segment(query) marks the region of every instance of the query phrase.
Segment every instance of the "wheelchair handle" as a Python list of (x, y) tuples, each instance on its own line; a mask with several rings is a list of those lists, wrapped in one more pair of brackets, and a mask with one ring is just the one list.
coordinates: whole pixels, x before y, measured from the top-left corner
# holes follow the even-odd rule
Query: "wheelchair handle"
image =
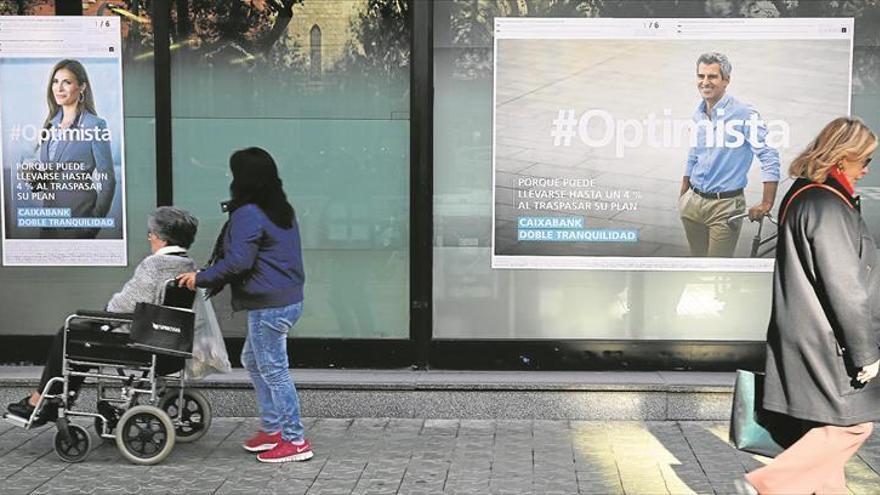
[[(748, 211), (743, 213), (737, 214), (730, 217), (727, 221), (728, 224), (731, 224), (736, 221), (744, 218), (748, 218)], [(775, 225), (778, 225), (777, 220), (773, 217), (771, 213), (767, 212), (769, 213), (765, 213), (760, 221), (763, 222), (764, 217), (765, 218)]]

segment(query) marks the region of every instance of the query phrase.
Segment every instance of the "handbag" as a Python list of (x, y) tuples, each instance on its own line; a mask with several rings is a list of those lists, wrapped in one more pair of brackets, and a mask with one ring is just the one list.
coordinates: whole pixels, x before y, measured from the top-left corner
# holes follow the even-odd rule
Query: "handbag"
[(802, 422), (786, 415), (766, 410), (761, 406), (764, 395), (764, 374), (741, 370), (737, 370), (729, 432), (730, 440), (738, 450), (769, 457), (774, 457), (793, 444), (803, 435)]
[(154, 353), (180, 357), (191, 357), (193, 342), (193, 333), (195, 314), (189, 310), (140, 302), (136, 305), (130, 331), (130, 346), (139, 349)]

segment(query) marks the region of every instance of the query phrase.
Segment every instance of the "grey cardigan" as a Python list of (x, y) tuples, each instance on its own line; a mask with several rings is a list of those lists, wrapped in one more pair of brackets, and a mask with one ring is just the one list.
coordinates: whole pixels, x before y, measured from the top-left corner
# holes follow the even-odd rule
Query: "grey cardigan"
[(136, 268), (133, 277), (125, 283), (121, 290), (113, 295), (107, 305), (106, 310), (112, 312), (128, 313), (133, 312), (138, 302), (146, 302), (158, 304), (164, 282), (182, 273), (195, 271), (195, 263), (186, 254), (186, 250), (176, 246), (171, 246), (162, 249), (160, 253), (147, 256)]

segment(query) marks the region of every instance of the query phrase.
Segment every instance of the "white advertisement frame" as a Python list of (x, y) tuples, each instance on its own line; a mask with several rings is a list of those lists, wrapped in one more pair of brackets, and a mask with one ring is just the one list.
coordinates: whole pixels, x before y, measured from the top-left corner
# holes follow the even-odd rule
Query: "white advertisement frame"
[[(0, 158), (3, 172), (0, 176), (0, 200), (2, 248), (2, 264), (8, 266), (128, 266), (127, 231), (121, 22), (117, 16), (0, 16), (0, 64), (15, 65), (15, 69), (6, 68), (6, 77), (13, 78), (20, 67), (26, 68), (28, 74), (39, 74), (40, 80), (30, 80), (15, 93), (0, 90)], [(78, 115), (75, 127), (83, 129), (78, 135), (72, 132), (58, 139), (56, 150), (77, 140), (108, 141), (99, 156), (94, 155), (80, 162), (74, 155), (69, 163), (80, 163), (78, 170), (93, 176), (93, 184), (101, 183), (100, 176), (112, 175), (114, 187), (108, 211), (102, 216), (70, 218), (70, 208), (44, 208), (37, 204), (40, 200), (32, 198), (26, 208), (17, 208), (16, 190), (22, 189), (16, 171), (25, 159), (9, 145), (11, 133), (17, 134), (13, 140), (29, 139), (21, 130), (34, 128), (39, 135), (64, 131), (41, 127), (45, 106), (47, 80), (51, 81), (48, 69), (63, 60), (74, 60), (84, 66), (95, 89), (92, 97), (101, 116)], [(40, 113), (19, 111), (11, 118), (13, 104), (3, 98), (28, 99), (28, 109), (37, 109), (37, 102), (29, 103), (36, 96), (41, 102)], [(83, 182), (82, 176), (58, 174), (55, 183), (44, 187), (47, 191), (74, 189), (62, 181)], [(22, 211), (28, 212), (26, 231), (19, 217)], [(31, 147), (47, 146), (45, 136), (34, 139), (43, 143)], [(39, 151), (28, 150), (35, 155), (31, 160), (42, 160)], [(46, 171), (49, 164), (41, 168), (34, 166), (28, 171)], [(96, 185), (92, 188), (99, 194), (102, 189)], [(98, 174), (102, 167), (110, 173)], [(107, 138), (93, 138), (100, 133)], [(79, 236), (77, 232), (89, 232)]]
[[(610, 270), (743, 272), (772, 272), (774, 260), (770, 258), (733, 257), (728, 258), (679, 256), (593, 256), (529, 253), (527, 248), (522, 248), (518, 254), (499, 254), (497, 234), (499, 227), (499, 170), (498, 165), (499, 131), (498, 127), (499, 43), (508, 40), (593, 40), (604, 42), (618, 40), (659, 41), (776, 40), (833, 40), (846, 41), (849, 47), (848, 51), (845, 112), (850, 115), (852, 92), (852, 69), (854, 20), (850, 18), (781, 18), (759, 19), (618, 19), (586, 18), (495, 18), (493, 87), (492, 204), (491, 267), (497, 269), (587, 269)], [(781, 182), (776, 198), (776, 207), (787, 187)], [(748, 244), (751, 238), (742, 232), (739, 244)], [(781, 163), (781, 176), (785, 178), (788, 163)], [(501, 218), (510, 224), (511, 218)], [(694, 89), (694, 102), (698, 97)], [(685, 73), (682, 77), (694, 77)]]

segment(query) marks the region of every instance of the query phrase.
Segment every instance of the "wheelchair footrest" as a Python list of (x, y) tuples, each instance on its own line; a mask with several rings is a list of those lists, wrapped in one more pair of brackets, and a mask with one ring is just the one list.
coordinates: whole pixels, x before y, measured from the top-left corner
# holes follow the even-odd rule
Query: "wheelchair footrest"
[(28, 428), (29, 420), (10, 413), (4, 413), (2, 417), (4, 420), (15, 425), (24, 428)]

